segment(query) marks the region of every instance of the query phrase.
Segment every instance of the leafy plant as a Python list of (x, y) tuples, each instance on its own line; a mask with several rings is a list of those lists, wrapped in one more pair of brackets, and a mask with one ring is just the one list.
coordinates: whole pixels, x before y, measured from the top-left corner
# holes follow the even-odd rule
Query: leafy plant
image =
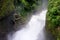
[[(60, 36), (59, 32), (60, 31), (57, 32), (56, 28), (60, 28), (60, 0), (48, 0), (48, 6), (47, 19), (47, 29), (49, 30), (50, 28), (50, 32), (51, 31), (53, 35), (55, 35), (56, 38), (56, 40), (60, 40), (60, 38), (58, 37), (56, 37), (56, 36)], [(57, 35), (58, 33), (59, 35)], [(54, 32), (54, 33), (53, 34), (53, 32)]]

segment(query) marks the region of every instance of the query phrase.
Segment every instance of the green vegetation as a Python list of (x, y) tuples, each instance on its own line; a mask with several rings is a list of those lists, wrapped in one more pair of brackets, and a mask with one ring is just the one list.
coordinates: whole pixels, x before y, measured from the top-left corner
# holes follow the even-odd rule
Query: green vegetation
[(46, 22), (47, 20), (46, 27), (47, 25), (47, 30), (48, 30), (53, 34), (56, 39), (56, 40), (60, 40), (60, 0), (49, 0), (48, 3), (48, 10), (47, 14), (47, 18)]
[(38, 2), (39, 1), (41, 0), (15, 0), (14, 3), (17, 15), (18, 14), (19, 14), (22, 20), (25, 21), (28, 15), (32, 14), (30, 13), (28, 12), (32, 12), (32, 10), (37, 9), (35, 8), (39, 5)]
[(39, 0), (0, 0), (0, 19), (11, 14), (12, 11), (13, 13), (14, 9), (18, 15), (19, 14), (21, 18), (22, 16), (23, 20), (27, 18), (25, 17), (29, 14), (27, 13), (30, 12), (36, 8), (38, 4), (38, 1), (41, 1)]
[(14, 3), (17, 9), (19, 6), (20, 8), (25, 10), (26, 11), (30, 11), (35, 8), (38, 4), (38, 1), (40, 0), (15, 0)]
[(14, 1), (12, 0), (0, 0), (0, 19), (3, 17), (8, 16), (10, 13), (11, 12), (14, 10), (14, 3), (13, 5)]
[[(28, 13), (28, 12), (32, 12), (32, 10), (33, 10), (40, 4), (38, 4), (38, 1), (40, 2), (40, 0), (0, 0), (0, 34), (2, 37), (5, 37), (5, 35), (8, 32), (12, 31), (12, 30), (15, 30), (15, 28), (16, 26), (13, 26), (14, 24), (18, 24), (18, 21), (21, 22), (19, 24), (21, 23), (22, 24), (26, 23), (27, 18), (31, 13)], [(2, 36), (1, 34), (5, 34)], [(1, 20), (1, 19), (3, 19)], [(19, 20), (17, 21), (17, 20)], [(15, 19), (16, 18), (16, 19)], [(24, 22), (24, 23), (23, 22)], [(19, 28), (19, 27), (18, 28)]]

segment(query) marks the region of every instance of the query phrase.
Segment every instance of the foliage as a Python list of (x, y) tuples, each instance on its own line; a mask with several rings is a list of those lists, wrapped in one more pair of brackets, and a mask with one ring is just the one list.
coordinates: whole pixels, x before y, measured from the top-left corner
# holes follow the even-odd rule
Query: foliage
[(14, 3), (16, 7), (19, 6), (22, 8), (24, 8), (25, 11), (32, 11), (30, 10), (34, 9), (34, 6), (35, 8), (38, 3), (38, 0), (15, 0), (15, 3)]
[(41, 1), (39, 0), (0, 0), (0, 19), (6, 16), (10, 15), (13, 10), (16, 10), (17, 15), (18, 13), (23, 19), (25, 16), (25, 19), (28, 13), (26, 12), (30, 12), (35, 9), (38, 4), (38, 1)]
[(10, 12), (14, 10), (14, 3), (13, 5), (14, 0), (0, 0), (0, 20), (2, 17), (6, 17), (4, 16), (9, 15)]
[(15, 0), (14, 3), (16, 9), (16, 13), (17, 13), (21, 16), (23, 20), (26, 20), (28, 14), (31, 14), (27, 12), (32, 12), (32, 10), (34, 10), (38, 5), (38, 1), (41, 1), (39, 0)]
[[(56, 28), (60, 27), (60, 0), (49, 0), (48, 2), (48, 6), (47, 19), (47, 29), (51, 31), (56, 38), (56, 40), (60, 40), (60, 38), (59, 38), (55, 36), (60, 36), (59, 32), (60, 31), (57, 32), (58, 29)], [(58, 33), (59, 35), (57, 35)], [(57, 29), (57, 30), (56, 31), (56, 29)]]

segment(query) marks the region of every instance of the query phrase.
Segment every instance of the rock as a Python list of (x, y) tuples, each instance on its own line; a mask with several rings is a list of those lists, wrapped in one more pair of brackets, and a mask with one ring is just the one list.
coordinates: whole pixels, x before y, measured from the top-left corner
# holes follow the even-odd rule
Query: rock
[(14, 17), (15, 21), (19, 20), (20, 18), (20, 16), (16, 13), (15, 12)]

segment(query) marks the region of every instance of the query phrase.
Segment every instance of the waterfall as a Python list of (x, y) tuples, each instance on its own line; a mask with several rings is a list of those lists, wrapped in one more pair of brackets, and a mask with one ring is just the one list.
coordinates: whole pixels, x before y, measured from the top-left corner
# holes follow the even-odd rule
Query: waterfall
[(17, 31), (18, 32), (15, 32), (11, 38), (9, 35), (8, 39), (11, 40), (39, 40), (37, 39), (41, 40), (45, 40), (45, 35), (43, 30), (44, 30), (46, 18), (47, 6), (47, 2), (46, 4), (47, 0), (42, 0), (43, 4), (42, 5), (42, 11), (38, 12), (40, 13), (36, 12), (37, 13), (39, 14), (33, 15), (32, 16), (30, 20), (26, 25), (26, 27), (22, 29)]

